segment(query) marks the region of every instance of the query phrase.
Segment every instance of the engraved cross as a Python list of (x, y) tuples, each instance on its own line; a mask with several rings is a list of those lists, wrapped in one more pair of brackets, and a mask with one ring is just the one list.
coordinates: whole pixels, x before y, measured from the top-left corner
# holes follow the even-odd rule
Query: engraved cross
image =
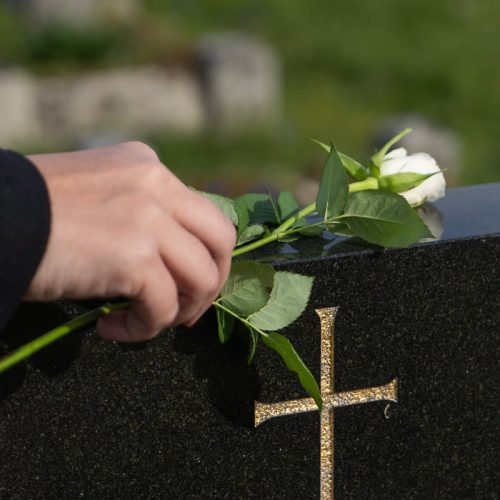
[[(385, 385), (336, 393), (334, 391), (334, 323), (338, 308), (324, 308), (315, 310), (321, 321), (321, 339), (320, 388), (323, 401), (323, 408), (320, 413), (320, 500), (333, 500), (334, 485), (334, 408), (380, 401), (386, 401), (397, 402), (397, 378)], [(275, 417), (314, 411), (318, 409), (312, 397), (273, 403), (265, 403), (255, 402), (255, 423), (256, 427), (265, 421)]]

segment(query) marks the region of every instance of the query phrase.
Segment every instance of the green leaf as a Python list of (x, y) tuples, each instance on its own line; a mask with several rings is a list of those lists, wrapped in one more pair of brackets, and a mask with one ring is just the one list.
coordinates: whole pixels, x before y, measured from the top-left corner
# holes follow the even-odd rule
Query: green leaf
[(238, 236), (244, 233), (249, 224), (250, 218), (247, 204), (243, 201), (236, 199), (234, 203), (234, 207), (238, 218), (237, 231)]
[(248, 317), (248, 321), (257, 328), (266, 331), (275, 330), (279, 330), (287, 326), (297, 319), (303, 312), (307, 304), (309, 299), (314, 278), (293, 273), (287, 272), (276, 272), (274, 275), (273, 285), (269, 300), (262, 308)]
[(334, 145), (332, 143), (331, 151), (326, 161), (322, 176), (316, 201), (316, 207), (319, 214), (323, 216), (325, 220), (338, 216), (343, 211), (348, 195), (348, 180), (347, 175)]
[(234, 202), (232, 199), (222, 196), (216, 194), (199, 191), (197, 192), (214, 203), (233, 223), (236, 227), (238, 224), (238, 217), (235, 209)]
[[(369, 170), (364, 166), (360, 163), (349, 156), (339, 151), (338, 152), (339, 156), (346, 171), (351, 177), (358, 181), (361, 181), (365, 179), (369, 176)], [(317, 140), (313, 139), (312, 140), (319, 145), (329, 153), (331, 152), (331, 147)]]
[(216, 308), (216, 312), (218, 325), (218, 334), (220, 342), (224, 344), (229, 340), (232, 334), (234, 327), (235, 322), (235, 318), (222, 309)]
[(328, 145), (320, 141), (313, 138), (310, 140), (315, 143), (322, 147), (327, 153), (330, 153), (331, 149), (332, 148)]
[(249, 221), (249, 225), (258, 224), (272, 224), (277, 225), (278, 221), (272, 204), (267, 194), (248, 193), (239, 197), (235, 200), (235, 206), (242, 210), (244, 206), (248, 213)]
[(333, 233), (338, 235), (350, 237), (354, 236), (354, 234), (349, 228), (346, 223), (338, 222), (334, 222), (332, 223), (328, 223), (326, 224), (329, 231)]
[(275, 272), (272, 266), (267, 264), (261, 264), (251, 261), (238, 261), (233, 263), (229, 276), (221, 292), (219, 300), (227, 307), (242, 316), (247, 316), (263, 308), (269, 298)]
[(258, 224), (253, 224), (255, 225), (248, 226), (244, 229), (238, 237), (237, 246), (246, 243), (255, 239), (265, 234), (267, 229), (264, 225)]
[(299, 206), (295, 198), (291, 192), (287, 191), (284, 191), (279, 193), (277, 201), (280, 213), (280, 217), (282, 221), (288, 218), (299, 210)]
[(379, 177), (380, 173), (380, 168), (384, 160), (385, 155), (387, 154), (391, 147), (404, 137), (409, 134), (412, 130), (411, 128), (406, 128), (401, 132), (397, 135), (391, 139), (379, 150), (371, 157), (371, 161), (372, 173), (375, 177)]
[(297, 221), (292, 227), (292, 229), (299, 229), (298, 234), (305, 236), (312, 237), (318, 237), (322, 236), (322, 235), (325, 230), (325, 226), (316, 222), (312, 222), (306, 218), (302, 218)]
[(294, 348), (290, 341), (285, 337), (275, 332), (261, 334), (264, 342), (268, 347), (276, 351), (281, 357), (285, 363), (288, 369), (294, 372), (298, 375), (301, 384), (306, 391), (315, 401), (320, 411), (323, 405), (319, 386), (311, 373)]
[(254, 358), (259, 338), (259, 333), (254, 329), (247, 325), (245, 325), (247, 328), (249, 332), (250, 336), (250, 342), (251, 340), (249, 354), (247, 360), (248, 364), (251, 364)]
[(344, 222), (353, 233), (369, 242), (387, 247), (404, 247), (423, 238), (432, 236), (429, 230), (413, 209), (401, 195), (374, 190), (367, 190), (350, 194), (343, 215), (336, 219)]
[(287, 234), (289, 235), (280, 236), (277, 240), (278, 242), (283, 243), (291, 243), (300, 239), (299, 233), (298, 233)]
[(322, 236), (323, 232), (325, 231), (325, 227), (322, 225), (313, 225), (307, 226), (307, 225), (300, 229), (299, 234), (309, 237), (318, 237)]
[(395, 193), (403, 192), (413, 188), (419, 185), (427, 179), (441, 172), (437, 171), (429, 174), (421, 174), (414, 172), (402, 172), (389, 175), (383, 176), (378, 179), (379, 183), (379, 188), (382, 190)]
[(369, 170), (360, 163), (352, 158), (348, 156), (343, 153), (339, 152), (339, 155), (341, 159), (342, 163), (348, 174), (356, 180), (359, 181), (365, 180), (369, 175)]
[(280, 211), (273, 196), (270, 191), (266, 188), (268, 199), (272, 207), (275, 217), (276, 220), (278, 224), (281, 223)]

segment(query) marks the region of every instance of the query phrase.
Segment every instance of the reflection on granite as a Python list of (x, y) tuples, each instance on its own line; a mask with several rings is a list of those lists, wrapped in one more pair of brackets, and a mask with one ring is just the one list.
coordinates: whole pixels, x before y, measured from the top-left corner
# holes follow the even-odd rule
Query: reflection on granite
[[(419, 215), (428, 226), (435, 237), (426, 239), (412, 246), (421, 246), (429, 244), (434, 244), (439, 241), (451, 241), (486, 235), (500, 234), (500, 183), (468, 187), (447, 189), (446, 197), (434, 203), (427, 203), (417, 210)], [(358, 238), (349, 238), (331, 234), (326, 230), (322, 238), (303, 238), (293, 242), (284, 244), (277, 243), (260, 249), (252, 253), (252, 258), (266, 262), (293, 262), (313, 258), (319, 258), (337, 254), (351, 254), (374, 251), (383, 251), (380, 247), (370, 244)], [(387, 253), (398, 249), (385, 249)], [(248, 259), (248, 254), (242, 257)]]
[(426, 203), (417, 209), (417, 213), (427, 226), (434, 237), (421, 240), (421, 243), (426, 242), (430, 242), (442, 239), (444, 228), (444, 216), (440, 210), (434, 205), (430, 203)]

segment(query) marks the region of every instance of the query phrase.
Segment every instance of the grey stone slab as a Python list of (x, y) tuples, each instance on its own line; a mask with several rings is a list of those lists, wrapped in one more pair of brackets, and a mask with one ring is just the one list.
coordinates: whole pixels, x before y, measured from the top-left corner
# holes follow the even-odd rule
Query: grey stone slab
[(76, 27), (90, 27), (112, 22), (130, 22), (139, 14), (141, 6), (137, 0), (6, 0), (7, 6), (14, 10), (24, 18), (31, 22), (34, 27), (44, 27), (48, 25), (62, 25)]
[(202, 93), (199, 83), (190, 72), (177, 68), (166, 69), (154, 66), (144, 66), (132, 68), (121, 68), (64, 78), (48, 78), (40, 81), (40, 98), (41, 120), (47, 130), (57, 130), (58, 136), (71, 137), (114, 131), (118, 133), (130, 133), (173, 132), (179, 134), (190, 134), (199, 133), (205, 125), (205, 113), (203, 108)]
[(18, 68), (10, 68), (6, 69), (0, 69), (0, 109), (2, 118), (0, 121), (0, 139), (2, 146), (12, 148), (26, 140), (27, 137), (34, 140), (40, 137), (42, 132), (38, 118), (38, 86), (35, 78), (27, 72)]
[(254, 129), (276, 125), (281, 115), (282, 87), (281, 62), (274, 49), (262, 39), (243, 33), (231, 32), (207, 35), (199, 43), (197, 52), (200, 65), (207, 110), (211, 126), (220, 132), (229, 134), (250, 128)]

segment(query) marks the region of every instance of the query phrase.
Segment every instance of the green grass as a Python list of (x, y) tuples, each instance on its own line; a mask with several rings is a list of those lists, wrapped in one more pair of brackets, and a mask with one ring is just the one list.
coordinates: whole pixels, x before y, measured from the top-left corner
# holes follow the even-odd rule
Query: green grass
[(250, 189), (261, 191), (265, 188), (292, 189), (296, 184), (302, 169), (296, 167), (305, 165), (307, 161), (313, 159), (313, 167), (318, 171), (324, 156), (318, 147), (308, 142), (288, 142), (282, 137), (271, 137), (249, 133), (236, 139), (225, 139), (206, 135), (200, 138), (179, 138), (166, 140), (160, 137), (153, 137), (148, 141), (155, 149), (166, 165), (185, 182), (199, 189), (210, 189), (221, 190), (231, 195), (242, 194)]

